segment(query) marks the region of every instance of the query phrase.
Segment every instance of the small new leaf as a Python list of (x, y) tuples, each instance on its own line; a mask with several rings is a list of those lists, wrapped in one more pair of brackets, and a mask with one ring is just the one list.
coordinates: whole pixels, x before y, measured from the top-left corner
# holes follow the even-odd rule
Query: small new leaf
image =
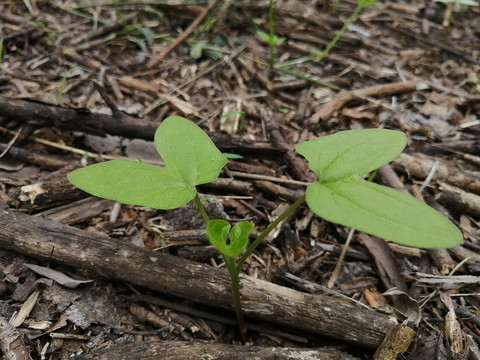
[(194, 198), (196, 193), (195, 185), (211, 182), (216, 179), (227, 160), (203, 131), (191, 121), (180, 117), (169, 117), (162, 122), (155, 133), (155, 146), (165, 162), (165, 167), (159, 167), (137, 161), (125, 160), (115, 160), (88, 166), (74, 171), (68, 174), (69, 181), (74, 185), (90, 194), (128, 204), (146, 206), (159, 209), (173, 209), (184, 205)]
[(252, 229), (252, 225), (250, 222), (244, 221), (238, 223), (230, 230), (230, 224), (224, 220), (210, 220), (207, 226), (207, 233), (210, 241), (220, 252), (224, 256), (234, 257), (241, 254), (247, 246), (249, 234)]
[(261, 30), (257, 30), (256, 32), (258, 36), (259, 36), (262, 41), (268, 44), (270, 41), (270, 34), (267, 33)]
[(256, 32), (260, 39), (268, 45), (272, 47), (273, 47), (283, 42), (286, 38), (275, 35), (276, 34), (267, 33), (261, 30), (257, 30)]

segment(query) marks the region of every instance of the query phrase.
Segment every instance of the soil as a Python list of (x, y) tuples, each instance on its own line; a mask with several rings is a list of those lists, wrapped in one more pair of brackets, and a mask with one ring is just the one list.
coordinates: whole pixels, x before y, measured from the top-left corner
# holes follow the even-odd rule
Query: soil
[[(480, 6), (430, 1), (381, 2), (365, 8), (323, 60), (318, 57), (357, 8), (354, 1), (277, 0), (274, 4), (273, 23), (278, 43), (270, 49), (258, 31), (269, 32), (269, 3), (264, 1), (158, 2), (57, 2), (51, 1), (0, 2), (0, 229), (0, 351), (5, 359), (148, 359), (152, 358), (183, 359), (190, 357), (225, 359), (480, 359), (480, 237), (479, 226), (480, 214)], [(161, 164), (152, 142), (156, 128), (168, 115), (188, 117), (205, 130), (220, 150), (233, 156), (217, 181), (198, 187), (211, 217), (252, 221), (255, 235), (303, 193), (303, 183), (315, 180), (304, 160), (293, 151), (295, 144), (347, 129), (380, 128), (399, 130), (408, 136), (408, 145), (401, 156), (379, 170), (374, 181), (415, 195), (450, 218), (463, 231), (464, 243), (451, 249), (424, 250), (396, 245), (357, 231), (347, 246), (350, 229), (321, 220), (303, 205), (266, 239), (244, 266), (243, 297), (249, 329), (247, 342), (243, 344), (235, 325), (226, 272), (218, 253), (209, 245), (202, 222), (192, 204), (168, 212), (96, 198), (76, 189), (66, 180), (66, 173), (85, 164), (125, 157)], [(164, 258), (168, 266), (153, 268), (154, 257)]]

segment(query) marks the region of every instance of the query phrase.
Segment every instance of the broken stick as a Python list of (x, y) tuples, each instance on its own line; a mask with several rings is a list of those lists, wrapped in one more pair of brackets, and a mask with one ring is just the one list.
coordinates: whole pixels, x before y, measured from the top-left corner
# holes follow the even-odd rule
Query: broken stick
[(341, 90), (331, 101), (327, 103), (312, 115), (310, 122), (313, 123), (317, 123), (321, 120), (327, 120), (333, 116), (335, 112), (339, 111), (346, 103), (359, 98), (364, 98), (373, 96), (388, 95), (403, 92), (412, 91), (416, 89), (418, 82), (417, 80), (410, 80), (412, 81), (398, 82), (394, 83), (377, 85), (361, 89), (350, 91)]
[[(0, 216), (0, 246), (27, 255), (57, 261), (68, 265), (94, 271), (103, 276), (120, 279), (161, 292), (207, 305), (231, 310), (233, 306), (230, 289), (230, 280), (227, 271), (166, 254), (156, 252), (73, 227), (12, 211), (1, 211)], [(391, 327), (397, 324), (396, 319), (389, 315), (347, 304), (332, 297), (319, 294), (308, 294), (248, 276), (241, 276), (243, 310), (248, 317), (289, 327), (369, 348), (377, 348)]]

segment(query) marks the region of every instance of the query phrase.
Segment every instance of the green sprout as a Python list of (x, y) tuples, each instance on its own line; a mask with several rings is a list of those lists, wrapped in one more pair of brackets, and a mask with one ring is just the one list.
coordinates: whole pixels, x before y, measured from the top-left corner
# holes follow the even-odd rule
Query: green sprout
[(61, 105), (63, 102), (63, 97), (67, 81), (71, 74), (76, 71), (79, 67), (77, 66), (73, 66), (75, 67), (70, 68), (62, 77), (59, 82), (56, 97), (57, 104)]
[(345, 22), (341, 29), (339, 30), (335, 36), (325, 48), (322, 52), (310, 54), (313, 61), (320, 61), (324, 59), (328, 55), (331, 50), (348, 29), (349, 26), (354, 23), (363, 9), (376, 3), (376, 0), (357, 0), (357, 6), (353, 12)]
[[(326, 57), (348, 29), (350, 25), (356, 21), (362, 10), (375, 4), (377, 0), (357, 0), (357, 5), (355, 9), (345, 22), (341, 29), (336, 34), (333, 38), (322, 51), (312, 51), (309, 55), (275, 64), (275, 69), (276, 69), (286, 74), (323, 86), (338, 90), (338, 87), (335, 85), (310, 76), (305, 75), (290, 69), (293, 66), (312, 61), (315, 62), (320, 62)], [(270, 59), (272, 65), (273, 63), (272, 52)]]
[(148, 51), (148, 46), (152, 45), (155, 39), (155, 34), (148, 28), (140, 24), (135, 24), (133, 25), (125, 25), (124, 29), (128, 35), (127, 38), (129, 41), (135, 44), (139, 47), (141, 51), (146, 52)]
[(242, 340), (246, 341), (246, 329), (241, 305), (240, 284), (240, 273), (246, 260), (271, 231), (305, 202), (313, 212), (324, 219), (368, 233), (403, 245), (426, 248), (444, 248), (458, 245), (464, 239), (459, 229), (445, 217), (417, 199), (399, 191), (364, 180), (364, 175), (377, 169), (392, 160), (402, 152), (406, 144), (406, 137), (402, 132), (382, 129), (349, 130), (297, 144), (296, 151), (308, 161), (310, 169), (317, 175), (318, 180), (309, 184), (304, 195), (299, 198), (271, 223), (249, 245), (249, 238), (253, 225), (247, 221), (238, 222), (233, 228), (226, 220), (210, 220), (197, 193), (196, 186), (214, 181), (228, 161), (203, 131), (191, 121), (181, 117), (173, 116), (164, 120), (155, 133), (154, 143), (165, 164), (160, 167), (133, 160), (113, 160), (88, 166), (69, 173), (68, 178), (72, 184), (93, 195), (127, 204), (140, 205), (158, 209), (171, 209), (180, 207), (193, 200), (207, 225), (208, 239), (220, 252), (231, 277), (233, 301)]
[(221, 115), (220, 118), (222, 118), (222, 119), (231, 117), (238, 116), (243, 120), (244, 119), (246, 114), (245, 111), (239, 110), (231, 110), (233, 111), (229, 111)]
[(260, 38), (264, 42), (268, 45), (269, 49), (269, 65), (271, 69), (273, 69), (275, 60), (275, 47), (281, 43), (287, 38), (283, 37), (280, 37), (275, 34), (274, 25), (274, 9), (276, 0), (269, 0), (268, 13), (268, 23), (269, 29), (268, 33), (261, 30), (257, 30), (256, 33)]

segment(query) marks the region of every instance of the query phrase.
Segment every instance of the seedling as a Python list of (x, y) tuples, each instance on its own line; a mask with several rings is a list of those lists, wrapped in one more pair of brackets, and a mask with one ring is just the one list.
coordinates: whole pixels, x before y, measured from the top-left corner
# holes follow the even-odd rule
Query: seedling
[(66, 84), (68, 79), (72, 74), (74, 72), (80, 67), (77, 66), (73, 66), (75, 67), (70, 68), (62, 77), (59, 82), (56, 96), (57, 104), (62, 105), (63, 101), (63, 97), (65, 90)]
[(376, 0), (357, 0), (357, 5), (353, 13), (349, 17), (341, 28), (323, 51), (319, 53), (315, 53), (311, 55), (312, 60), (316, 61), (320, 61), (325, 58), (338, 41), (348, 29), (349, 26), (354, 23), (363, 9), (376, 3)]
[(275, 34), (274, 25), (274, 9), (276, 0), (269, 0), (268, 13), (268, 21), (269, 29), (268, 33), (261, 30), (256, 31), (257, 35), (261, 38), (261, 40), (267, 44), (269, 48), (269, 65), (272, 70), (274, 66), (275, 56), (275, 47), (284, 41), (287, 38), (278, 36)]
[[(309, 55), (275, 64), (275, 68), (282, 72), (300, 79), (302, 79), (316, 84), (334, 89), (339, 89), (335, 84), (328, 83), (316, 78), (299, 73), (290, 69), (292, 66), (312, 61), (315, 62), (320, 62), (326, 57), (348, 29), (350, 25), (356, 21), (362, 10), (375, 4), (377, 0), (357, 0), (357, 5), (355, 9), (345, 22), (341, 29), (336, 34), (333, 38), (322, 51), (312, 51)], [(271, 55), (270, 59), (272, 59), (272, 49), (271, 51)], [(274, 63), (270, 60), (272, 65)]]
[(317, 175), (318, 180), (308, 185), (305, 193), (263, 230), (249, 246), (248, 241), (253, 225), (244, 220), (232, 227), (226, 220), (210, 220), (197, 193), (196, 186), (214, 181), (228, 161), (203, 131), (191, 121), (181, 117), (173, 116), (164, 120), (155, 133), (155, 145), (164, 162), (164, 167), (153, 166), (139, 161), (115, 160), (91, 165), (67, 174), (71, 183), (90, 194), (128, 204), (141, 205), (159, 209), (171, 209), (180, 207), (193, 200), (206, 223), (209, 240), (220, 252), (231, 277), (233, 298), (241, 337), (246, 341), (246, 331), (241, 305), (239, 274), (245, 261), (272, 230), (289, 215), (305, 202), (313, 212), (326, 220), (350, 227), (403, 245), (427, 248), (441, 248), (454, 246), (462, 242), (462, 234), (448, 219), (422, 202), (404, 193), (364, 180), (363, 175), (376, 169), (392, 160), (401, 153), (406, 144), (406, 136), (401, 132), (382, 129), (350, 130), (300, 143), (295, 150), (308, 161), (310, 169)]

